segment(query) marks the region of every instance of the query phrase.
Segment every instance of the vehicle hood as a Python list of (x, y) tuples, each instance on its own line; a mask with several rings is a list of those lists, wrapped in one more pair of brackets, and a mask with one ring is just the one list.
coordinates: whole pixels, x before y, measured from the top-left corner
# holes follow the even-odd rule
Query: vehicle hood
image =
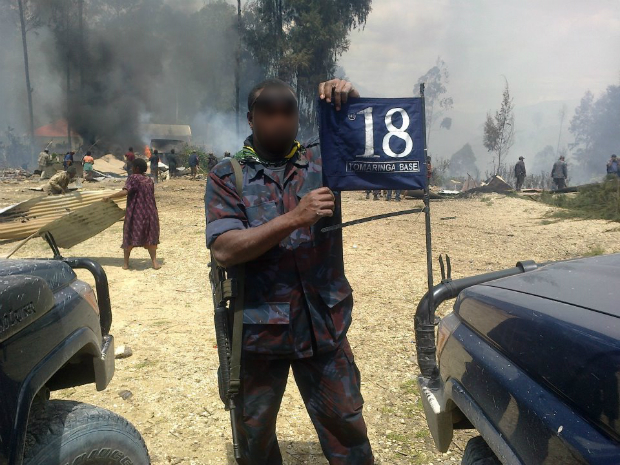
[(537, 270), (490, 282), (484, 285), (516, 291), (608, 314), (620, 318), (620, 254), (613, 254), (553, 263), (542, 267)]
[(76, 279), (76, 275), (68, 265), (58, 260), (41, 260), (19, 259), (0, 259), (0, 276), (26, 275), (39, 277), (45, 280), (53, 293), (70, 284)]

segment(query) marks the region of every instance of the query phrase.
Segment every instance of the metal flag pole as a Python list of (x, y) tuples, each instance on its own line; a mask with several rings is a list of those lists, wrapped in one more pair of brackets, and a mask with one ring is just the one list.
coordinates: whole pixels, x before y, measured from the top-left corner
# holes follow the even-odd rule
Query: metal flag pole
[[(432, 252), (431, 229), (430, 202), (430, 180), (427, 172), (427, 177), (425, 186), (423, 199), (424, 203), (425, 218), (426, 240), (427, 271), (428, 291), (428, 304), (429, 318), (431, 317), (434, 309), (433, 283)], [(424, 158), (428, 171), (428, 161), (426, 134), (425, 103), (425, 83), (420, 83), (420, 94), (422, 102), (422, 113), (423, 130)]]

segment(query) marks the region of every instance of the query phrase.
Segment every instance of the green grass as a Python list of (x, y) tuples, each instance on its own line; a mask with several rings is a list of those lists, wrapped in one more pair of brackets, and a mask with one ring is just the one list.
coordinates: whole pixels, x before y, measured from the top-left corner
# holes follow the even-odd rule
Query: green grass
[(611, 178), (601, 183), (587, 186), (580, 189), (578, 193), (574, 195), (543, 193), (540, 197), (541, 202), (563, 209), (549, 214), (553, 217), (563, 219), (569, 218), (573, 219), (577, 218), (584, 219), (601, 219), (620, 222), (620, 178)]
[(605, 249), (602, 246), (598, 245), (590, 248), (590, 250), (585, 254), (583, 255), (586, 257), (590, 257), (602, 255), (605, 253)]
[(132, 368), (139, 369), (137, 370), (141, 369), (148, 368), (156, 365), (156, 362), (146, 359), (144, 360), (139, 362)]

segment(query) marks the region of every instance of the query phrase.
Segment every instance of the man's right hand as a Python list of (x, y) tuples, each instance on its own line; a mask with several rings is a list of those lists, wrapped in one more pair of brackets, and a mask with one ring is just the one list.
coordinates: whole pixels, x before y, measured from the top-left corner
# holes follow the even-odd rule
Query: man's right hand
[(333, 216), (335, 205), (335, 199), (334, 195), (328, 187), (323, 187), (312, 191), (302, 198), (300, 202), (295, 209), (290, 212), (295, 216), (296, 220), (300, 227), (310, 227), (324, 217), (329, 217)]

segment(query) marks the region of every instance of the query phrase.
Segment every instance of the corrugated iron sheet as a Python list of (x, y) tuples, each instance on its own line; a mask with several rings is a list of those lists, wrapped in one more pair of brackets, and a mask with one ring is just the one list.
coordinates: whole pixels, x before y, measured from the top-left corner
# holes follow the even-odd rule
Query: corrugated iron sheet
[[(92, 191), (88, 192), (77, 192), (56, 196), (44, 196), (31, 199), (4, 210), (0, 214), (0, 240), (9, 241), (24, 239), (36, 233), (46, 226), (54, 221), (80, 209), (102, 202), (103, 198), (109, 196), (111, 191)], [(114, 201), (120, 209), (124, 211), (127, 199), (123, 198)], [(102, 212), (107, 211), (103, 208)]]
[(70, 248), (100, 233), (124, 217), (125, 211), (113, 202), (104, 202), (102, 201), (76, 210), (53, 221), (39, 230), (40, 237), (47, 232), (51, 233), (58, 247), (63, 248)]

